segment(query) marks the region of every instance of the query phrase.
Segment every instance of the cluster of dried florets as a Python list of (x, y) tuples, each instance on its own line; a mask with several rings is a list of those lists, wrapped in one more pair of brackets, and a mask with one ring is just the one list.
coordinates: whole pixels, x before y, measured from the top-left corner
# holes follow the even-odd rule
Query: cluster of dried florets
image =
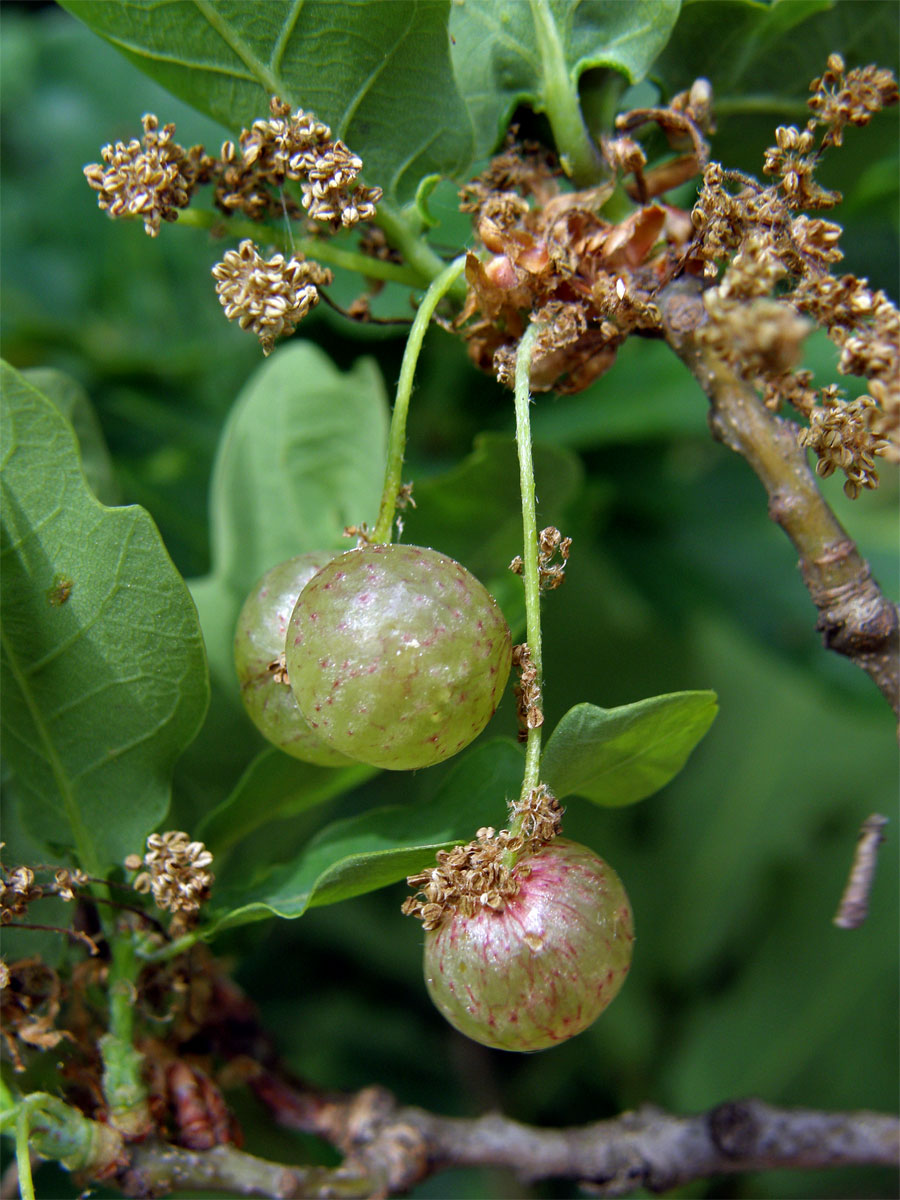
[(825, 72), (811, 83), (810, 91), (814, 93), (808, 103), (817, 123), (827, 127), (823, 145), (842, 145), (843, 130), (846, 125), (862, 126), (868, 123), (874, 114), (898, 101), (898, 84), (893, 72), (870, 64), (847, 72), (840, 54), (831, 54), (828, 59)]
[[(617, 119), (618, 137), (603, 141), (601, 149), (613, 175), (628, 172), (634, 179), (626, 188), (642, 206), (617, 224), (600, 215), (616, 184), (612, 181), (581, 191), (564, 191), (558, 165), (533, 147), (511, 145), (461, 192), (463, 210), (473, 213), (476, 232), (491, 256), (485, 263), (470, 253), (465, 271), (471, 293), (459, 319), (474, 362), (511, 386), (514, 380), (516, 343), (532, 319), (541, 326), (531, 363), (530, 385), (534, 390), (581, 391), (613, 364), (618, 347), (633, 333), (657, 333), (661, 317), (652, 299), (657, 289), (677, 270), (693, 232), (688, 214), (652, 198), (696, 175), (708, 156), (703, 131), (709, 124), (710, 88), (701, 80), (690, 92), (678, 97), (668, 109), (638, 109)], [(646, 157), (631, 133), (649, 122), (661, 128), (678, 155), (657, 170), (645, 171)]]
[(53, 873), (52, 880), (45, 878), (43, 882), (38, 882), (34, 869), (24, 865), (9, 870), (0, 863), (0, 925), (7, 925), (27, 915), (29, 905), (38, 900), (52, 896), (67, 902), (74, 900), (79, 890), (87, 884), (88, 878), (84, 872), (78, 869), (58, 868), (37, 868), (45, 877), (52, 869)]
[[(465, 273), (471, 291), (459, 319), (474, 363), (512, 386), (517, 342), (532, 318), (542, 326), (531, 364), (530, 385), (533, 390), (581, 391), (613, 364), (618, 346), (633, 332), (658, 329), (660, 317), (650, 297), (668, 268), (679, 257), (691, 228), (686, 216), (658, 205), (644, 206), (618, 225), (605, 221), (599, 211), (611, 194), (612, 185), (565, 193), (545, 162), (526, 151), (517, 170), (514, 149), (463, 191), (464, 208), (474, 212), (476, 232), (491, 256), (485, 263), (470, 253)], [(509, 190), (495, 190), (499, 183)]]
[(522, 879), (527, 877), (528, 867), (520, 862), (514, 873), (510, 864), (523, 853), (532, 852), (554, 840), (561, 831), (562, 807), (545, 785), (540, 784), (518, 801), (510, 805), (510, 819), (518, 833), (486, 827), (478, 830), (473, 841), (436, 854), (437, 866), (407, 878), (407, 883), (417, 891), (404, 901), (401, 910), (404, 914), (416, 916), (427, 931), (436, 928), (448, 913), (457, 912), (470, 917), (485, 908), (498, 912), (503, 910), (508, 900), (518, 893)]
[(512, 664), (518, 673), (518, 678), (514, 686), (514, 693), (517, 707), (518, 737), (520, 741), (527, 741), (529, 730), (543, 726), (544, 716), (541, 705), (542, 699), (537, 669), (534, 664), (530, 649), (526, 642), (512, 647)]
[[(311, 218), (334, 231), (373, 219), (382, 191), (359, 183), (362, 160), (340, 140), (333, 140), (330, 128), (310, 114), (272, 97), (269, 119), (257, 121), (240, 135), (238, 145), (226, 140), (218, 158), (207, 155), (201, 145), (186, 150), (173, 140), (175, 125), (160, 127), (154, 114), (143, 116), (144, 138), (102, 148), (103, 164), (92, 164), (83, 169), (88, 182), (99, 194), (97, 203), (113, 217), (140, 217), (148, 234), (156, 237), (162, 221), (177, 220), (177, 210), (187, 207), (198, 184), (213, 183), (216, 206), (227, 215), (240, 213), (257, 222), (283, 215), (293, 219)], [(255, 332), (268, 355), (277, 337), (288, 336), (320, 297), (316, 286), (331, 283), (331, 272), (295, 253), (288, 261), (280, 254), (266, 261), (249, 239), (213, 268), (219, 297), (228, 318)]]
[(157, 236), (161, 222), (177, 220), (177, 209), (188, 207), (196, 185), (209, 181), (216, 165), (200, 145), (187, 150), (173, 140), (175, 124), (167, 124), (160, 130), (157, 116), (146, 113), (142, 118), (144, 135), (141, 141), (133, 139), (127, 143), (108, 144), (100, 150), (103, 164), (90, 164), (83, 170), (90, 186), (98, 192), (98, 205), (112, 217), (138, 217), (143, 220), (145, 230), (150, 237)]
[(331, 271), (296, 254), (287, 259), (280, 253), (265, 261), (251, 239), (244, 239), (237, 250), (230, 250), (213, 269), (217, 293), (228, 320), (237, 320), (242, 329), (250, 329), (258, 336), (264, 355), (270, 353), (277, 338), (290, 335), (306, 314), (319, 300), (317, 285), (328, 284), (333, 280)]
[(8, 874), (4, 871), (0, 884), (0, 924), (6, 925), (26, 915), (30, 904), (44, 896), (44, 889), (35, 882), (34, 872), (25, 865), (11, 870)]
[(151, 893), (156, 904), (160, 908), (175, 913), (178, 919), (192, 916), (208, 898), (214, 877), (208, 869), (214, 858), (201, 841), (190, 841), (187, 833), (180, 831), (169, 831), (162, 834), (150, 834), (144, 856), (130, 855), (125, 862), (126, 869), (140, 872), (133, 882), (134, 889), (141, 893)]
[(837, 388), (822, 388), (820, 403), (809, 411), (809, 427), (800, 431), (800, 442), (814, 451), (817, 456), (817, 473), (825, 478), (839, 468), (846, 474), (845, 492), (853, 498), (863, 489), (877, 486), (878, 478), (873, 457), (887, 448), (887, 441), (873, 431), (873, 423), (880, 411), (873, 397), (866, 395), (850, 402), (840, 395)]
[[(299, 217), (304, 209), (312, 219), (329, 224), (334, 229), (349, 227), (372, 218), (382, 194), (381, 188), (366, 188), (357, 181), (363, 162), (341, 140), (334, 141), (329, 127), (301, 109), (292, 112), (290, 105), (273, 96), (270, 105), (270, 119), (257, 121), (240, 135), (238, 148), (231, 142), (224, 142), (221, 153), (221, 170), (217, 176), (215, 193), (217, 205), (228, 213), (239, 211), (255, 221), (282, 212), (287, 204), (290, 217)], [(281, 190), (286, 181), (300, 182), (301, 208), (292, 196), (286, 196)]]
[[(703, 295), (709, 321), (698, 337), (762, 392), (766, 404), (774, 410), (788, 402), (810, 422), (799, 438), (817, 454), (819, 474), (825, 476), (840, 468), (846, 475), (845, 491), (852, 497), (878, 484), (875, 456), (900, 459), (900, 314), (886, 295), (851, 275), (833, 276), (830, 267), (841, 260), (839, 224), (797, 211), (832, 208), (842, 197), (820, 187), (813, 176), (824, 148), (841, 144), (844, 126), (866, 124), (877, 110), (898, 100), (897, 85), (892, 73), (870, 66), (847, 72), (840, 57), (832, 54), (825, 75), (812, 83), (811, 118), (803, 130), (787, 126), (776, 130), (776, 145), (767, 151), (763, 170), (778, 179), (766, 188), (748, 176), (709, 164), (692, 218), (697, 233), (686, 264), (711, 279), (720, 280)], [(795, 369), (812, 322), (822, 326), (841, 351), (838, 371), (867, 378), (871, 394), (847, 402), (836, 387), (814, 389), (810, 372)], [(816, 145), (818, 126), (826, 129)]]
[[(538, 536), (538, 565), (540, 590), (556, 590), (564, 581), (566, 568), (572, 543), (571, 537), (564, 537), (557, 528), (553, 526), (542, 529)], [(522, 556), (516, 555), (511, 562), (509, 570), (517, 574), (522, 574), (524, 567)]]
[(27, 1049), (48, 1050), (56, 1048), (62, 1040), (74, 1040), (69, 1032), (55, 1028), (61, 1006), (62, 990), (61, 982), (55, 971), (37, 956), (8, 964), (0, 964), (0, 1030), (15, 1072), (20, 1073), (27, 1070), (20, 1051)]

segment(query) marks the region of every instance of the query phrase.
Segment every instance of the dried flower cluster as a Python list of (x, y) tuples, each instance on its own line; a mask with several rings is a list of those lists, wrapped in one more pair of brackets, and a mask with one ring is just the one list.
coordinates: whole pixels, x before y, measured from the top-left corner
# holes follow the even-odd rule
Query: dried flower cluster
[(147, 848), (144, 856), (130, 855), (125, 863), (127, 869), (140, 872), (132, 884), (139, 893), (151, 893), (157, 906), (178, 915), (193, 915), (207, 899), (214, 877), (208, 869), (213, 857), (202, 842), (190, 841), (187, 833), (180, 831), (169, 831), (162, 834), (151, 834), (147, 840)]
[[(46, 897), (54, 896), (66, 902), (74, 900), (78, 890), (88, 882), (86, 874), (79, 869), (58, 868), (54, 872), (52, 881), (36, 882), (35, 870), (25, 865), (9, 870), (0, 864), (0, 925), (7, 925), (27, 915), (28, 908), (31, 903)], [(52, 868), (37, 868), (44, 874)]]
[(872, 396), (863, 396), (850, 402), (839, 395), (837, 388), (822, 388), (822, 402), (809, 411), (809, 427), (800, 431), (800, 442), (814, 451), (817, 456), (817, 473), (823, 477), (829, 476), (838, 468), (846, 474), (845, 492), (854, 499), (861, 489), (877, 487), (878, 478), (873, 457), (887, 447), (887, 441), (872, 431), (872, 423), (879, 410)]
[[(701, 192), (691, 216), (696, 232), (685, 265), (710, 279), (719, 281), (703, 295), (709, 322), (697, 335), (742, 377), (755, 385), (773, 411), (788, 402), (810, 423), (799, 438), (817, 454), (819, 475), (826, 476), (840, 468), (846, 475), (845, 491), (852, 497), (878, 484), (875, 456), (900, 459), (900, 315), (886, 295), (851, 275), (833, 276), (831, 267), (842, 259), (839, 224), (798, 211), (831, 208), (841, 200), (839, 194), (820, 188), (813, 175), (825, 148), (840, 145), (846, 124), (865, 125), (878, 110), (897, 101), (897, 85), (892, 73), (870, 66), (847, 72), (839, 56), (831, 55), (825, 75), (812, 83), (811, 117), (805, 128), (781, 127), (765, 157), (764, 172), (778, 178), (769, 186), (713, 163), (706, 168)], [(838, 371), (867, 378), (870, 394), (848, 402), (836, 387), (813, 388), (811, 373), (796, 369), (803, 341), (815, 321), (841, 349)], [(817, 129), (826, 127), (817, 145)]]
[(473, 841), (436, 854), (437, 866), (409, 877), (406, 882), (417, 891), (404, 901), (400, 911), (421, 920), (426, 931), (436, 928), (448, 913), (455, 912), (470, 916), (487, 907), (495, 911), (502, 911), (507, 901), (518, 893), (521, 880), (527, 875), (527, 865), (510, 866), (509, 862), (524, 851), (533, 851), (553, 840), (561, 831), (562, 808), (556, 799), (542, 783), (535, 788), (524, 798), (510, 805), (510, 821), (520, 829), (518, 833), (486, 827), (479, 829)]
[(319, 302), (318, 286), (332, 282), (332, 273), (318, 264), (295, 255), (287, 259), (279, 253), (268, 260), (262, 258), (252, 240), (244, 239), (237, 250), (228, 251), (221, 262), (214, 266), (212, 273), (216, 281), (216, 292), (229, 320), (237, 320), (242, 329), (250, 329), (258, 336), (264, 355), (270, 353), (277, 338), (290, 335), (309, 310)]
[[(142, 217), (147, 233), (155, 237), (162, 221), (177, 220), (177, 209), (187, 207), (198, 184), (213, 183), (215, 203), (227, 216), (239, 212), (256, 222), (286, 213), (296, 219), (304, 214), (337, 230), (372, 218), (383, 190), (365, 187), (357, 180), (364, 163), (341, 140), (333, 141), (330, 128), (309, 114), (274, 97), (270, 101), (270, 119), (257, 121), (240, 135), (237, 146), (231, 141), (224, 142), (218, 158), (206, 154), (202, 145), (187, 150), (174, 140), (174, 123), (160, 128), (157, 116), (147, 113), (142, 119), (144, 134), (142, 141), (110, 144), (101, 149), (103, 164), (88, 164), (83, 170), (90, 186), (99, 192), (98, 204), (113, 217)], [(300, 182), (300, 202), (283, 186), (288, 182)]]
[[(473, 362), (512, 387), (517, 343), (530, 319), (541, 325), (531, 364), (530, 383), (533, 390), (581, 391), (613, 364), (618, 346), (633, 332), (658, 329), (659, 315), (650, 298), (668, 267), (680, 254), (691, 229), (686, 217), (656, 204), (643, 207), (617, 226), (609, 223), (598, 212), (611, 193), (611, 185), (574, 193), (560, 192), (544, 166), (532, 180), (511, 168), (512, 151), (507, 152), (502, 173), (493, 167), (465, 190), (463, 207), (474, 212), (477, 234), (491, 256), (485, 263), (470, 253), (465, 272), (471, 290), (459, 319)], [(494, 191), (498, 176), (515, 181), (516, 190)], [(525, 195), (542, 202), (532, 208)]]
[[(541, 590), (554, 590), (564, 582), (566, 567), (572, 542), (571, 538), (563, 536), (556, 527), (547, 527), (540, 531), (538, 542), (538, 555), (539, 585)], [(517, 555), (510, 563), (510, 570), (517, 574), (521, 574), (524, 568), (522, 557)], [(559, 562), (553, 562), (558, 554)]]
[(106, 145), (101, 151), (103, 164), (90, 164), (83, 169), (90, 186), (98, 192), (98, 205), (112, 217), (140, 217), (149, 236), (156, 237), (162, 221), (177, 220), (177, 209), (187, 207), (197, 183), (206, 182), (211, 176), (215, 162), (206, 156), (201, 145), (186, 150), (173, 140), (175, 124), (167, 124), (160, 130), (157, 116), (147, 113), (142, 117), (143, 139)]
[(34, 872), (26, 866), (19, 866), (8, 873), (4, 871), (0, 880), (0, 924), (6, 925), (26, 915), (30, 903), (41, 898), (44, 894), (43, 888), (35, 882)]
[(808, 103), (817, 123), (827, 127), (824, 145), (842, 145), (843, 130), (846, 125), (862, 126), (868, 124), (874, 114), (898, 101), (898, 83), (891, 71), (870, 65), (846, 72), (844, 63), (839, 54), (831, 54), (828, 59), (825, 72), (811, 83), (810, 90), (814, 93)]
[[(104, 162), (83, 168), (89, 185), (99, 193), (98, 204), (113, 217), (140, 217), (148, 234), (156, 237), (162, 221), (177, 220), (177, 210), (188, 205), (198, 184), (213, 183), (215, 205), (227, 215), (238, 213), (258, 222), (283, 215), (295, 220), (309, 217), (334, 231), (373, 219), (382, 190), (359, 183), (363, 161), (314, 116), (272, 97), (269, 119), (257, 121), (240, 135), (238, 142), (224, 141), (219, 158), (208, 156), (201, 145), (186, 150), (173, 139), (175, 125), (160, 126), (153, 113), (143, 116), (144, 139), (107, 146), (100, 151)], [(250, 239), (243, 241), (237, 251), (229, 251), (213, 270), (219, 297), (228, 317), (256, 333), (267, 355), (278, 337), (289, 336), (319, 298), (317, 286), (332, 282), (332, 272), (295, 254), (287, 261), (281, 254), (264, 261)], [(299, 201), (292, 188), (299, 183)], [(391, 252), (381, 245), (381, 256)]]
[(55, 1028), (60, 1009), (62, 989), (60, 980), (55, 971), (37, 956), (4, 965), (0, 982), (0, 1028), (15, 1072), (20, 1073), (27, 1069), (20, 1052), (20, 1046), (42, 1050), (55, 1049), (63, 1039), (74, 1040), (69, 1032)]
[(538, 681), (538, 672), (533, 662), (530, 649), (526, 642), (512, 647), (512, 665), (518, 672), (518, 679), (514, 686), (514, 693), (517, 707), (518, 735), (519, 741), (526, 741), (529, 730), (543, 726), (544, 717), (541, 705), (541, 691)]
[[(613, 364), (618, 347), (633, 333), (658, 333), (661, 319), (652, 298), (658, 288), (677, 270), (693, 232), (688, 214), (663, 203), (652, 202), (653, 197), (699, 173), (708, 153), (701, 131), (709, 125), (710, 90), (707, 81), (700, 81), (667, 109), (640, 109), (616, 119), (620, 136), (603, 142), (601, 149), (612, 172), (632, 175), (628, 190), (642, 206), (617, 224), (605, 219), (600, 212), (615, 190), (614, 180), (576, 193), (563, 190), (557, 165), (533, 147), (511, 145), (461, 192), (462, 210), (473, 213), (477, 235), (491, 257), (484, 263), (471, 253), (465, 271), (471, 292), (459, 320), (474, 363), (511, 386), (514, 381), (516, 343), (530, 320), (540, 325), (529, 378), (533, 390), (581, 391)], [(649, 123), (660, 127), (679, 156), (657, 170), (645, 171), (646, 155), (630, 133)]]
[[(292, 112), (289, 104), (273, 97), (270, 103), (270, 119), (255, 121), (250, 130), (241, 131), (238, 148), (231, 142), (224, 143), (221, 154), (222, 170), (216, 181), (216, 203), (226, 212), (240, 211), (255, 221), (283, 210), (285, 200), (280, 190), (286, 181), (300, 182), (301, 205), (311, 218), (328, 224), (334, 229), (349, 227), (372, 218), (383, 191), (379, 188), (366, 188), (357, 181), (364, 162), (341, 141), (334, 141), (329, 127), (301, 109)], [(295, 201), (291, 197), (289, 215), (300, 216)]]

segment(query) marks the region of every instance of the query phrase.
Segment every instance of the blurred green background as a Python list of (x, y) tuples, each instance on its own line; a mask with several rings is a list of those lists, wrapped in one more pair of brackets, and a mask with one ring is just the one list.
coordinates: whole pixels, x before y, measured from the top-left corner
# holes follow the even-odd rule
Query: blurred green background
[[(720, 694), (721, 715), (679, 779), (635, 809), (604, 811), (573, 801), (565, 833), (604, 854), (624, 879), (633, 903), (638, 937), (633, 971), (620, 998), (590, 1031), (551, 1052), (526, 1058), (490, 1052), (456, 1035), (430, 1007), (421, 978), (421, 931), (398, 914), (403, 887), (226, 935), (220, 941), (295, 1071), (327, 1088), (352, 1089), (378, 1081), (403, 1101), (462, 1116), (497, 1107), (520, 1120), (548, 1124), (588, 1122), (648, 1101), (685, 1113), (751, 1093), (775, 1104), (893, 1109), (898, 1101), (897, 756), (894, 720), (863, 674), (822, 650), (792, 549), (766, 516), (765, 495), (746, 465), (706, 434), (704, 398), (685, 370), (658, 344), (633, 341), (607, 376), (577, 398), (540, 396), (534, 407), (534, 438), (570, 449), (584, 473), (564, 512), (542, 512), (576, 539), (567, 584), (544, 605), (548, 729), (579, 700), (611, 706), (665, 691), (712, 687)], [(143, 111), (177, 122), (179, 141), (217, 147), (225, 132), (170, 97), (67, 14), (51, 6), (5, 4), (2, 23), (2, 354), (17, 367), (54, 366), (86, 386), (114, 457), (119, 497), (150, 510), (179, 569), (190, 579), (209, 569), (207, 487), (218, 434), (231, 403), (260, 359), (257, 344), (223, 319), (208, 272), (224, 248), (201, 233), (169, 225), (152, 241), (136, 225), (106, 220), (81, 174), (104, 142), (135, 136)], [(410, 422), (409, 475), (420, 482), (458, 465), (480, 430), (512, 431), (510, 395), (470, 368), (461, 345), (436, 328), (425, 343)], [(897, 111), (849, 135), (826, 177), (846, 192), (847, 268), (896, 293)], [(896, 1196), (893, 1171), (845, 1169), (712, 1180), (676, 1193), (696, 1197)], [(886, 468), (881, 489), (849, 504), (832, 478), (825, 489), (888, 592), (897, 598), (897, 486)], [(892, 817), (866, 926), (849, 934), (831, 926), (862, 819), (875, 810)], [(301, 330), (346, 370), (359, 355), (375, 355), (390, 391), (398, 375), (403, 331), (356, 327), (321, 306)], [(413, 1193), (423, 1197), (564, 1197), (582, 1194), (567, 1181), (526, 1189), (509, 1175), (461, 1171), (438, 1176)], [(757, 173), (771, 127), (797, 116), (775, 112), (723, 119), (713, 153), (727, 164)], [(249, 1100), (237, 1094), (248, 1150), (293, 1162), (319, 1150), (270, 1128)], [(383, 775), (343, 805), (348, 813), (376, 800), (413, 802), (434, 790), (443, 768), (411, 776)], [(303, 819), (256, 834), (250, 856), (306, 838)], [(833, 378), (835, 356), (826, 340), (813, 338), (808, 356), (824, 383)], [(39, 1196), (76, 1195), (66, 1177), (46, 1167), (38, 1175)], [(490, 732), (513, 733), (514, 713), (507, 699)], [(465, 236), (449, 218), (434, 240)], [(407, 312), (403, 294), (379, 302)]]

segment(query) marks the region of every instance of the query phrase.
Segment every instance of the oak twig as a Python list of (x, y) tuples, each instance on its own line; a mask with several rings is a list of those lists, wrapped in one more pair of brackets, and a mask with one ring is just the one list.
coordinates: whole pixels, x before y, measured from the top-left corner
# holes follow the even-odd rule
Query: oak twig
[[(277, 1125), (330, 1142), (342, 1155), (339, 1167), (274, 1163), (242, 1151), (228, 1141), (203, 1150), (171, 1144), (157, 1134), (132, 1142), (115, 1135), (115, 1153), (96, 1158), (103, 1183), (134, 1197), (160, 1195), (176, 1188), (222, 1196), (259, 1196), (287, 1200), (365, 1200), (401, 1194), (419, 1182), (448, 1169), (462, 1167), (509, 1168), (525, 1181), (567, 1177), (600, 1196), (625, 1196), (641, 1188), (662, 1192), (696, 1179), (718, 1175), (788, 1168), (812, 1169), (859, 1165), (896, 1166), (900, 1155), (900, 1120), (891, 1115), (867, 1111), (829, 1113), (807, 1109), (777, 1108), (753, 1099), (722, 1104), (700, 1115), (676, 1116), (649, 1105), (616, 1117), (573, 1128), (534, 1128), (494, 1113), (472, 1119), (443, 1117), (420, 1108), (401, 1106), (387, 1090), (373, 1086), (354, 1093), (325, 1092), (292, 1078), (285, 1070), (252, 1002), (233, 981), (215, 971), (211, 977), (209, 1020), (196, 1030), (233, 1082), (245, 1081)], [(91, 1169), (83, 1156), (67, 1165), (88, 1181)], [(82, 1124), (95, 1125), (73, 1110), (66, 1114)], [(68, 1109), (62, 1100), (52, 1100), (60, 1111)], [(58, 1158), (49, 1145), (38, 1150)]]
[(752, 385), (743, 380), (708, 347), (699, 345), (695, 333), (706, 320), (699, 281), (684, 277), (668, 285), (656, 298), (668, 344), (688, 367), (710, 400), (709, 424), (714, 437), (745, 458), (767, 490), (770, 515), (783, 529), (799, 554), (802, 578), (818, 611), (817, 629), (822, 633), (824, 646), (850, 659), (870, 676), (900, 718), (900, 611), (883, 594), (868, 565), (822, 495), (797, 438), (797, 426), (766, 409)]
[(879, 846), (885, 839), (884, 829), (888, 822), (887, 818), (879, 814), (872, 814), (862, 824), (848, 880), (833, 922), (840, 929), (857, 929), (863, 924), (868, 914), (870, 893), (874, 880)]
[(657, 1192), (714, 1175), (784, 1168), (818, 1168), (860, 1164), (896, 1165), (900, 1151), (900, 1122), (892, 1116), (865, 1111), (836, 1113), (773, 1107), (756, 1100), (730, 1102), (695, 1116), (677, 1117), (649, 1105), (612, 1119), (570, 1129), (538, 1129), (492, 1114), (474, 1119), (444, 1118), (417, 1108), (398, 1107), (388, 1093), (376, 1087), (345, 1097), (304, 1092), (268, 1076), (257, 1081), (257, 1091), (282, 1125), (329, 1138), (346, 1156), (340, 1168), (284, 1166), (263, 1161), (227, 1145), (200, 1154), (155, 1142), (134, 1146), (132, 1166), (120, 1182), (131, 1195), (149, 1194), (162, 1184), (251, 1196), (367, 1198), (401, 1193), (427, 1177), (452, 1167), (505, 1167), (529, 1181), (556, 1177), (574, 1179), (599, 1196), (625, 1196), (642, 1187)]

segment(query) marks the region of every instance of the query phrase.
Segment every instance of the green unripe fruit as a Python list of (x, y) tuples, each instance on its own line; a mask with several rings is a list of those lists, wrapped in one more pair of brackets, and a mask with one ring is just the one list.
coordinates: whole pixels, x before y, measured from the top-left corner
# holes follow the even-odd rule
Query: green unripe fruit
[(496, 709), (508, 677), (511, 661), (511, 635), (498, 605), (479, 581), (457, 562), (428, 548), (377, 543), (354, 549), (332, 560), (304, 588), (292, 613), (285, 649), (290, 684), (309, 725), (335, 749), (373, 766), (399, 770), (431, 766), (457, 753), (480, 733)]
[(437, 1008), (456, 1029), (476, 1041), (493, 1048), (515, 1051), (537, 1051), (564, 1041), (588, 1028), (618, 993), (630, 968), (633, 943), (633, 920), (628, 898), (618, 876), (601, 858), (582, 845), (558, 838), (535, 853), (523, 854), (511, 871), (521, 886), (499, 912), (483, 905), (470, 917), (456, 910), (447, 914), (436, 928), (426, 932), (424, 964), (427, 989)]
[(319, 737), (306, 722), (288, 685), (280, 680), (279, 672), (272, 668), (284, 653), (286, 632), (292, 611), (302, 588), (333, 556), (328, 552), (299, 555), (273, 568), (263, 576), (246, 600), (238, 620), (234, 646), (235, 664), (240, 684), (242, 701), (250, 718), (267, 740), (294, 757), (316, 765), (327, 766), (345, 765), (350, 761)]

